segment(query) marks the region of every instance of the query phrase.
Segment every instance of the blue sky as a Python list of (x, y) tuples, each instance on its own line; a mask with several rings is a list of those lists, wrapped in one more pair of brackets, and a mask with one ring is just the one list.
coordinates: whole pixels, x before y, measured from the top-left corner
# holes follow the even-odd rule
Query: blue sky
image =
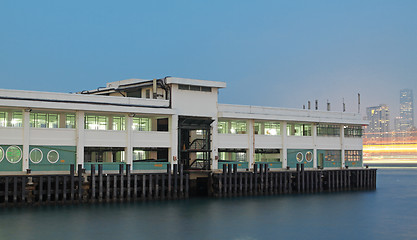
[(220, 103), (227, 103), (300, 108), (309, 100), (319, 99), (320, 108), (324, 110), (327, 99), (332, 103), (332, 110), (341, 111), (341, 102), (344, 97), (348, 111), (357, 111), (357, 92), (361, 93), (363, 107), (385, 103), (390, 106), (393, 115), (398, 114), (400, 88), (411, 88), (417, 96), (417, 0), (385, 1), (163, 1), (17, 1), (1, 0), (0, 5), (0, 70), (1, 88), (64, 92), (72, 92), (104, 86), (106, 82), (132, 78), (150, 79), (171, 76), (228, 82), (228, 87), (220, 92)]

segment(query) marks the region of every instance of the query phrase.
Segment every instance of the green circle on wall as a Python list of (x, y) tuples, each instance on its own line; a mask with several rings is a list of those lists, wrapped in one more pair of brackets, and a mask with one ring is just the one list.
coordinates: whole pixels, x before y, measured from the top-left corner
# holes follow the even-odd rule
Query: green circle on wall
[(6, 159), (11, 163), (17, 163), (21, 160), (22, 156), (22, 152), (20, 148), (17, 146), (11, 146), (7, 149), (6, 154)]

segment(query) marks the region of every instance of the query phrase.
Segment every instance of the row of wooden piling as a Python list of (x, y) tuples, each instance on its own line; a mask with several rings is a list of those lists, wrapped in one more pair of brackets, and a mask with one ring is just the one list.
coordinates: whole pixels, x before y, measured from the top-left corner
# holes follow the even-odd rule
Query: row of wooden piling
[(212, 192), (214, 196), (219, 197), (250, 195), (267, 195), (297, 193), (308, 193), (328, 191), (368, 190), (376, 189), (376, 169), (344, 169), (322, 170), (304, 170), (304, 164), (297, 164), (296, 170), (276, 171), (270, 171), (268, 164), (255, 164), (253, 171), (238, 171), (237, 164), (224, 164), (222, 173), (216, 173), (212, 174)]
[(189, 174), (184, 172), (182, 165), (169, 165), (168, 164), (166, 173), (131, 173), (128, 164), (125, 171), (122, 164), (117, 174), (103, 174), (103, 166), (99, 164), (96, 171), (96, 166), (91, 164), (91, 172), (86, 175), (80, 164), (75, 175), (75, 165), (70, 166), (70, 174), (52, 175), (28, 175), (0, 176), (0, 205), (7, 205), (55, 203), (97, 202), (147, 200), (158, 200), (187, 198), (189, 195)]

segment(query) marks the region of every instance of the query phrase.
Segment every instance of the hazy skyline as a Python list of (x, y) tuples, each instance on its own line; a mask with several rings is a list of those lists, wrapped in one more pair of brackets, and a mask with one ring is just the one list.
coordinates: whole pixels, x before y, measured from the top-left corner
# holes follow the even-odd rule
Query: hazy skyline
[(103, 86), (108, 82), (131, 78), (151, 79), (171, 76), (219, 81), (225, 81), (229, 87), (220, 91), (220, 103), (227, 103), (299, 108), (308, 101), (319, 100), (320, 109), (325, 110), (327, 98), (335, 111), (341, 111), (343, 97), (348, 111), (357, 112), (357, 93), (361, 93), (361, 113), (365, 115), (365, 107), (388, 104), (393, 116), (399, 116), (399, 89), (409, 88), (417, 95), (417, 1), (255, 1), (120, 1), (116, 2), (104, 1), (13, 1), (5, 0), (0, 3), (1, 36), (0, 41), (0, 68), (1, 88), (61, 92), (74, 92)]

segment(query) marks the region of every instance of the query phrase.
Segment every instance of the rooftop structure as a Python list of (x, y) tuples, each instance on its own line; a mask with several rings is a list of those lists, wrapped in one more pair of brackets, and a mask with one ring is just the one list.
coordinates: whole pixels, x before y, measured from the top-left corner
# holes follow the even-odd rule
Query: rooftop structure
[(88, 171), (92, 164), (102, 164), (104, 171), (116, 171), (120, 165), (129, 164), (132, 171), (165, 171), (167, 164), (183, 164), (186, 169), (199, 169), (215, 171), (227, 163), (237, 163), (240, 169), (252, 169), (255, 163), (267, 163), (271, 169), (280, 169), (295, 168), (297, 163), (303, 163), (307, 169), (362, 167), (362, 127), (368, 123), (362, 120), (359, 114), (353, 113), (223, 104), (218, 104), (218, 91), (226, 87), (226, 83), (212, 81), (167, 77), (160, 79), (143, 80), (139, 79), (131, 79), (108, 83), (103, 87), (73, 94), (0, 89), (0, 172), (24, 172), (28, 169), (35, 172), (52, 172), (68, 171), (69, 164), (80, 164)]

